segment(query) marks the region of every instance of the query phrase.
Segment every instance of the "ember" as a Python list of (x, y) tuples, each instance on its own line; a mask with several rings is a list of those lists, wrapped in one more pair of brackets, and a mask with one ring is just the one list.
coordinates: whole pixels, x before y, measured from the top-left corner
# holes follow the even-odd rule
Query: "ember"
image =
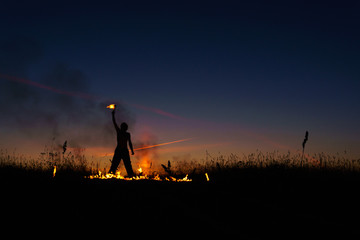
[(209, 177), (207, 173), (205, 173), (205, 174), (207, 181), (210, 181)]

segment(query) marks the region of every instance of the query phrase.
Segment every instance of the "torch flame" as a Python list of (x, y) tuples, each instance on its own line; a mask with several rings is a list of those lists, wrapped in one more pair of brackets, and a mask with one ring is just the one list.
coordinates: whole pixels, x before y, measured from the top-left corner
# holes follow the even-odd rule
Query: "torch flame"
[(115, 109), (116, 105), (115, 104), (111, 104), (109, 105), (105, 108), (114, 109)]

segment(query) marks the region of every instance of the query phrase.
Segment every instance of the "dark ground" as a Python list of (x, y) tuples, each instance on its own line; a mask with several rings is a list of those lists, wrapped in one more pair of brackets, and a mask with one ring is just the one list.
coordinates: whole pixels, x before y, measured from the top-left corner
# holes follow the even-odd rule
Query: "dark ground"
[(294, 239), (324, 239), (329, 237), (345, 239), (359, 236), (360, 197), (358, 191), (360, 184), (359, 177), (341, 174), (293, 174), (265, 173), (260, 170), (254, 172), (240, 172), (229, 177), (219, 175), (209, 183), (200, 180), (188, 183), (160, 182), (151, 181), (95, 180), (76, 178), (49, 177), (24, 174), (1, 174), (2, 202), (2, 217), (5, 221), (1, 228), (15, 236), (48, 236), (50, 232), (56, 236), (72, 237), (75, 233), (83, 238), (93, 238), (152, 237), (164, 239), (175, 238), (202, 238), (222, 236), (237, 236), (237, 239), (265, 239), (269, 238)]

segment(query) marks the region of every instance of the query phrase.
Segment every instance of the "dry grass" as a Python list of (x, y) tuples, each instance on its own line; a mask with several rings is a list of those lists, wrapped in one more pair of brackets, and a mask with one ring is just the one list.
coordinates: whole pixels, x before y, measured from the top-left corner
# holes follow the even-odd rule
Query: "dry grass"
[[(295, 173), (298, 175), (305, 175), (311, 173), (324, 175), (324, 173), (333, 174), (354, 174), (359, 175), (360, 171), (360, 159), (350, 159), (344, 154), (331, 155), (323, 153), (306, 156), (302, 163), (302, 153), (292, 154), (290, 152), (283, 154), (276, 151), (264, 153), (259, 150), (254, 153), (240, 156), (233, 154), (227, 155), (221, 155), (214, 157), (207, 153), (205, 159), (201, 161), (185, 161), (171, 162), (171, 169), (166, 168), (154, 169), (153, 174), (159, 174), (165, 176), (171, 174), (172, 176), (181, 177), (187, 174), (193, 179), (205, 180), (205, 172), (210, 175), (211, 180), (232, 179), (251, 175), (254, 177), (260, 174), (265, 175), (284, 174), (291, 175)], [(21, 174), (45, 176), (51, 176), (55, 165), (57, 169), (57, 176), (68, 177), (81, 177), (96, 173), (99, 169), (97, 165), (95, 168), (93, 163), (89, 164), (84, 154), (84, 149), (73, 149), (67, 152), (61, 148), (55, 149), (45, 149), (37, 158), (33, 158), (13, 152), (9, 152), (6, 150), (0, 150), (0, 169), (3, 176), (21, 173)]]
[(235, 178), (242, 174), (244, 175), (253, 174), (267, 174), (271, 175), (276, 174), (286, 174), (291, 175), (295, 173), (299, 176), (311, 174), (315, 175), (334, 174), (345, 174), (360, 175), (360, 159), (349, 159), (344, 152), (343, 156), (339, 154), (331, 155), (324, 153), (315, 154), (312, 156), (306, 156), (302, 159), (302, 154), (292, 154), (289, 152), (283, 154), (276, 151), (264, 153), (260, 151), (256, 151), (255, 153), (239, 156), (235, 154), (225, 155), (221, 155), (214, 157), (207, 153), (206, 159), (200, 162), (196, 161), (189, 162), (185, 161), (173, 163), (173, 171), (177, 174), (184, 174), (188, 173), (192, 176), (200, 175), (202, 176), (206, 173), (216, 178)]
[(43, 152), (39, 154), (37, 158), (32, 157), (5, 150), (0, 150), (0, 166), (1, 172), (3, 176), (15, 174), (37, 175), (41, 176), (46, 175), (52, 176), (54, 166), (56, 166), (57, 174), (68, 177), (71, 176), (83, 176), (88, 173), (89, 169), (88, 167), (88, 163), (85, 156), (83, 155), (84, 149), (75, 149), (75, 151), (69, 152), (65, 152), (58, 150), (44, 148), (46, 149)]

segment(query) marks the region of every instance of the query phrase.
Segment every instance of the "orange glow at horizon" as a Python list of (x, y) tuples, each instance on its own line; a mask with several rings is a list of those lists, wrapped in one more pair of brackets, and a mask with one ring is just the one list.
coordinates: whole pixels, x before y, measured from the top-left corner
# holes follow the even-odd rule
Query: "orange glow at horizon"
[[(92, 156), (103, 158), (101, 157), (112, 157), (114, 152), (112, 147), (90, 147), (92, 148), (87, 148), (87, 152)], [(141, 151), (141, 150), (153, 148), (171, 144), (183, 142), (190, 140), (194, 138), (187, 138), (189, 139), (184, 139), (168, 142), (152, 145), (135, 148), (134, 151)], [(149, 156), (141, 156), (142, 160), (143, 167), (149, 167), (150, 165), (150, 161)], [(175, 151), (179, 151), (178, 147), (174, 149), (170, 147), (170, 152), (171, 152)], [(159, 151), (165, 151), (167, 154), (169, 151), (168, 151), (164, 149), (159, 149)], [(187, 151), (186, 150), (186, 148), (180, 148), (180, 151)], [(197, 150), (200, 147), (196, 147)], [(203, 145), (200, 146), (203, 147)], [(189, 148), (192, 149), (192, 147)], [(138, 154), (135, 155), (138, 156)], [(144, 163), (147, 162), (147, 164)]]

